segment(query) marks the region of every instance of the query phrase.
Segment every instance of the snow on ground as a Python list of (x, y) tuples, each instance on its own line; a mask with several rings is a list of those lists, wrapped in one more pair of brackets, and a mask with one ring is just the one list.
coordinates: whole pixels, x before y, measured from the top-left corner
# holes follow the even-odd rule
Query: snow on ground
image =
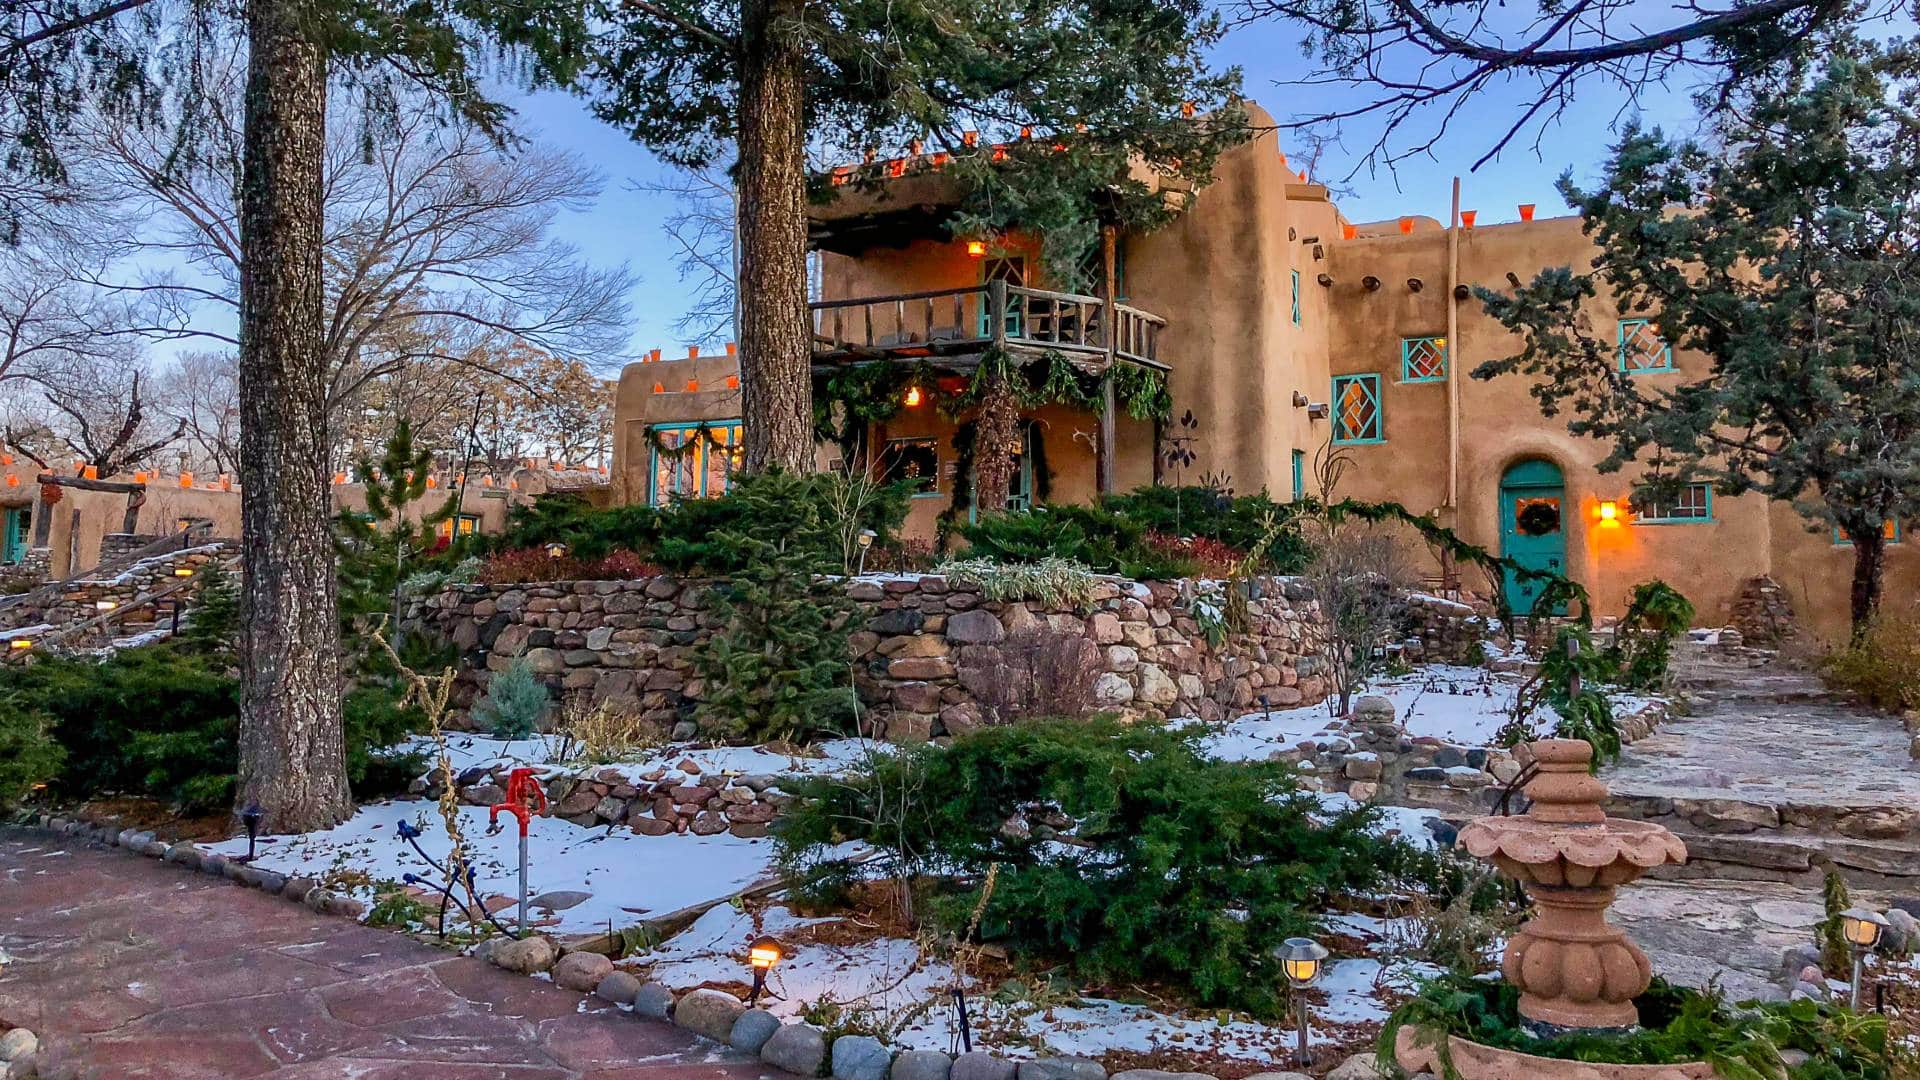
[[(770, 875), (773, 842), (727, 835), (650, 837), (624, 829), (586, 829), (558, 819), (533, 818), (530, 825), (529, 893), (580, 891), (592, 894), (579, 904), (553, 913), (559, 921), (548, 929), (563, 934), (605, 931), (610, 923), (620, 928), (703, 901), (729, 896)], [(321, 878), (334, 868), (363, 871), (376, 881), (398, 881), (408, 872), (439, 880), (443, 879), (398, 833), (397, 824), (405, 819), (421, 827), (420, 845), (436, 860), (443, 860), (451, 846), (433, 801), (397, 801), (364, 805), (348, 822), (327, 831), (275, 838), (260, 845), (255, 865), (280, 873)], [(462, 805), (459, 814), (482, 894), (517, 895), (517, 826), (507, 816), (499, 833), (488, 836), (487, 809)], [(245, 836), (210, 846), (229, 856), (246, 853)], [(361, 888), (356, 895), (370, 900), (370, 891)]]
[[(686, 930), (632, 961), (650, 977), (678, 990), (751, 981), (745, 955), (750, 941), (765, 934), (782, 941), (787, 954), (770, 976), (762, 1005), (783, 1018), (797, 1017), (817, 1002), (832, 1002), (894, 1034), (893, 1043), (903, 1048), (950, 1050), (957, 1045), (951, 990), (959, 977), (945, 962), (925, 957), (916, 942), (883, 936), (845, 945), (807, 941), (810, 930), (837, 920), (803, 918), (778, 905), (752, 912), (724, 905), (707, 913)], [(1268, 1061), (1279, 1047), (1292, 1046), (1293, 1028), (1209, 1011), (1186, 1013), (1143, 1004), (1068, 995), (989, 994), (971, 980), (965, 984), (975, 1044), (1015, 1058), (1051, 1054), (1098, 1056), (1111, 1051), (1183, 1051)], [(1332, 960), (1313, 1007), (1316, 1042), (1331, 1036), (1320, 1025), (1377, 1024), (1387, 1018), (1391, 1001), (1437, 969), (1408, 961), (1357, 958)], [(1329, 918), (1329, 927), (1357, 937), (1390, 943), (1393, 921), (1354, 915)]]
[[(655, 780), (678, 780), (691, 775), (795, 775), (837, 772), (873, 754), (891, 752), (888, 744), (863, 739), (845, 738), (815, 744), (804, 754), (785, 753), (758, 746), (697, 747), (671, 744), (634, 761), (602, 765), (581, 761), (563, 762), (564, 740), (557, 735), (537, 735), (526, 739), (503, 740), (484, 735), (454, 733), (446, 736), (448, 757), (455, 775), (475, 766), (534, 766), (543, 777), (568, 772), (597, 774), (607, 769), (632, 782), (651, 776)], [(437, 751), (431, 737), (419, 736), (404, 744), (403, 749), (425, 753), (431, 763)], [(691, 760), (694, 771), (682, 767)]]
[[(1421, 666), (1410, 674), (1377, 678), (1354, 696), (1383, 696), (1393, 703), (1397, 720), (1406, 726), (1409, 736), (1437, 738), (1451, 744), (1468, 747), (1492, 746), (1497, 732), (1504, 726), (1525, 676), (1517, 672), (1495, 672), (1484, 668), (1437, 664)], [(1262, 760), (1306, 743), (1341, 740), (1325, 703), (1253, 713), (1215, 728), (1205, 742), (1210, 755), (1225, 760)], [(1613, 691), (1608, 694), (1616, 719), (1631, 716), (1656, 703), (1659, 699)], [(1536, 710), (1530, 720), (1536, 732), (1550, 731), (1558, 717), (1545, 708)]]

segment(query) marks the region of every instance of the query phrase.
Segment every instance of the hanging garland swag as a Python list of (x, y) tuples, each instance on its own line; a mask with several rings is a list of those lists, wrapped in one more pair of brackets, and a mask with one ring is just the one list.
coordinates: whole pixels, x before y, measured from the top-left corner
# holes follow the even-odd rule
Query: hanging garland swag
[(849, 450), (869, 425), (889, 421), (903, 409), (907, 389), (916, 388), (950, 420), (979, 405), (994, 377), (1003, 378), (1019, 408), (1029, 410), (1058, 403), (1092, 413), (1102, 408), (1106, 378), (1112, 378), (1117, 406), (1133, 419), (1144, 421), (1169, 419), (1172, 403), (1164, 373), (1126, 362), (1114, 362), (1105, 376), (1088, 375), (1074, 366), (1062, 352), (1049, 352), (1037, 363), (1018, 365), (1005, 350), (993, 350), (984, 355), (963, 389), (956, 393), (942, 392), (938, 373), (928, 364), (875, 363), (848, 367), (826, 376), (814, 398), (815, 429), (818, 436)]

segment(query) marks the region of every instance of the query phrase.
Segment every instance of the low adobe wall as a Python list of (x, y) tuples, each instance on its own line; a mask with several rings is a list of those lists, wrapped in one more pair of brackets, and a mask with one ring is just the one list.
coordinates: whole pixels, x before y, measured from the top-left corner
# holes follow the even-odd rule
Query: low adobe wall
[[(852, 641), (854, 681), (879, 733), (900, 741), (923, 740), (1007, 720), (1022, 712), (1068, 711), (1073, 704), (1146, 716), (1195, 716), (1214, 721), (1252, 710), (1320, 702), (1325, 696), (1318, 606), (1297, 583), (1277, 578), (1258, 581), (1248, 633), (1211, 644), (1178, 586), (1102, 579), (1091, 602), (1082, 608), (985, 599), (980, 592), (928, 575), (855, 579), (846, 586), (859, 620)], [(456, 586), (415, 606), (413, 618), (453, 640), (464, 656), (454, 701), (468, 706), (494, 673), (522, 657), (558, 696), (577, 693), (625, 705), (668, 726), (687, 720), (704, 687), (693, 665), (694, 646), (716, 629), (705, 582), (656, 577), (642, 580)]]

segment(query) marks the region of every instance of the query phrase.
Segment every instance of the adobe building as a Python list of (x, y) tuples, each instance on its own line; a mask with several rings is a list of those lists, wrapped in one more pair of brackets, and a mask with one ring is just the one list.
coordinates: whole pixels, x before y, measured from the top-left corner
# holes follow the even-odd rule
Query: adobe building
[[(103, 479), (83, 466), (55, 475), (10, 455), (0, 458), (0, 569), (0, 580), (59, 580), (75, 576), (195, 525), (211, 539), (235, 539), (241, 534), (242, 489), (230, 476), (205, 477), (186, 472), (141, 471)], [(431, 475), (427, 495), (408, 508), (414, 521), (442, 510), (458, 492), (460, 511), (437, 527), (441, 536), (497, 533), (505, 529), (511, 508), (550, 494), (574, 494), (598, 505), (609, 505), (609, 475), (606, 467), (565, 467), (532, 458), (502, 477), (475, 472), (464, 485), (456, 472)], [(333, 512), (365, 512), (366, 488), (341, 472), (331, 479)]]
[[(1448, 226), (1425, 216), (1354, 224), (1331, 202), (1327, 189), (1289, 166), (1265, 113), (1250, 109), (1263, 134), (1221, 157), (1214, 180), (1173, 223), (1148, 235), (1112, 234), (1085, 295), (1052, 290), (1029, 237), (953, 237), (945, 227), (957, 198), (932, 158), (879, 166), (898, 176), (877, 195), (851, 186), (811, 214), (822, 288), (814, 309), (816, 392), (861, 365), (896, 364), (917, 372), (896, 415), (861, 434), (871, 470), (922, 484), (907, 522), (909, 536), (933, 539), (968, 503), (958, 422), (933, 405), (963, 385), (985, 352), (998, 346), (1025, 363), (1062, 356), (1089, 377), (1130, 368), (1166, 379), (1174, 418), (1192, 412), (1194, 429), (1133, 418), (1110, 400), (1090, 409), (1054, 404), (1027, 413), (1012, 503), (1087, 501), (1100, 491), (1208, 479), (1285, 500), (1311, 491), (1316, 454), (1333, 444), (1352, 458), (1336, 496), (1395, 501), (1453, 528), (1463, 539), (1582, 582), (1601, 615), (1621, 613), (1635, 584), (1658, 576), (1692, 598), (1703, 624), (1725, 624), (1777, 582), (1806, 626), (1828, 640), (1845, 633), (1853, 553), (1828, 530), (1813, 530), (1787, 504), (1693, 488), (1672, 507), (1632, 506), (1633, 473), (1598, 473), (1607, 445), (1567, 434), (1565, 418), (1544, 419), (1520, 375), (1480, 382), (1464, 376), (1481, 362), (1515, 353), (1520, 341), (1484, 314), (1472, 287), (1504, 288), (1552, 266), (1585, 265), (1592, 252), (1576, 217), (1486, 223), (1469, 210)], [(626, 504), (718, 493), (738, 438), (738, 366), (731, 354), (660, 360), (658, 352), (622, 372), (616, 405), (612, 498)], [(1707, 361), (1666, 347), (1643, 318), (1622, 318), (1603, 298), (1587, 314), (1619, 337), (1621, 368), (1633, 379), (1680, 382)], [(1920, 552), (1899, 541), (1889, 548), (1884, 602), (1900, 609), (1920, 595)], [(1160, 452), (1182, 438), (1194, 461), (1176, 471)], [(1532, 606), (1527, 585), (1502, 583), (1516, 611)], [(1912, 523), (1888, 522), (1889, 536), (1903, 542)], [(838, 462), (841, 451), (823, 445), (822, 464)]]

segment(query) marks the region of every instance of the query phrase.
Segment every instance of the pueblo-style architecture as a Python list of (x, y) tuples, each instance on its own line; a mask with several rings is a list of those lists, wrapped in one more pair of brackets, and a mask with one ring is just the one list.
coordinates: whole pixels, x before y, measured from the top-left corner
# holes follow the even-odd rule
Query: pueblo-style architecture
[[(1347, 221), (1323, 187), (1289, 166), (1266, 115), (1252, 110), (1266, 133), (1222, 156), (1214, 179), (1168, 227), (1142, 235), (1108, 233), (1087, 294), (1051, 289), (1031, 237), (955, 237), (946, 227), (958, 194), (933, 156), (877, 165), (888, 178), (877, 193), (852, 184), (812, 214), (821, 285), (813, 310), (817, 398), (883, 384), (901, 397), (890, 418), (853, 433), (856, 465), (919, 484), (907, 534), (930, 539), (971, 508), (969, 414), (937, 407), (995, 349), (1026, 365), (1064, 360), (1092, 386), (1138, 386), (1163, 376), (1172, 404), (1161, 420), (1137, 419), (1110, 393), (1027, 409), (1010, 503), (1071, 502), (1151, 483), (1215, 482), (1284, 499), (1312, 491), (1315, 456), (1332, 443), (1352, 458), (1337, 495), (1399, 502), (1520, 563), (1560, 570), (1589, 588), (1599, 614), (1619, 614), (1635, 584), (1658, 576), (1692, 598), (1704, 623), (1727, 624), (1755, 606), (1790, 601), (1801, 624), (1830, 639), (1846, 629), (1852, 550), (1778, 502), (1693, 488), (1671, 506), (1632, 505), (1632, 473), (1599, 474), (1604, 445), (1568, 435), (1564, 418), (1543, 419), (1521, 376), (1482, 381), (1465, 377), (1479, 362), (1515, 352), (1519, 341), (1485, 315), (1472, 287), (1504, 288), (1547, 267), (1585, 264), (1592, 252), (1576, 217), (1489, 222), (1467, 209), (1448, 225), (1422, 216), (1366, 224)], [(626, 504), (716, 494), (724, 489), (738, 443), (738, 366), (729, 353), (629, 364), (618, 385), (612, 499)], [(1618, 333), (1620, 369), (1633, 379), (1679, 382), (1706, 361), (1666, 346), (1643, 317), (1624, 317), (1601, 299), (1587, 315)], [(1885, 598), (1905, 606), (1920, 592), (1920, 550), (1900, 541), (1889, 547)], [(1514, 610), (1531, 608), (1529, 585), (1505, 582)], [(1165, 458), (1173, 440), (1193, 455), (1178, 471)], [(822, 442), (822, 465), (845, 460), (843, 446)], [(876, 364), (900, 374), (892, 383), (860, 374)], [(1889, 537), (1904, 542), (1911, 522), (1888, 522)]]
[[(187, 471), (141, 471), (104, 478), (83, 464), (55, 472), (13, 455), (0, 454), (0, 577), (18, 576), (27, 581), (67, 579), (165, 538), (190, 532), (205, 539), (237, 539), (240, 534), (242, 490), (230, 476), (206, 476)], [(460, 498), (460, 510), (437, 526), (441, 535), (500, 532), (506, 526), (510, 508), (548, 494), (568, 492), (604, 505), (610, 481), (605, 468), (559, 467), (534, 458), (498, 476), (475, 470), (467, 477), (452, 469), (429, 477), (428, 494), (407, 508), (414, 520), (444, 510), (449, 499)], [(334, 512), (364, 512), (366, 505), (365, 487), (344, 473), (334, 475), (331, 490)]]

